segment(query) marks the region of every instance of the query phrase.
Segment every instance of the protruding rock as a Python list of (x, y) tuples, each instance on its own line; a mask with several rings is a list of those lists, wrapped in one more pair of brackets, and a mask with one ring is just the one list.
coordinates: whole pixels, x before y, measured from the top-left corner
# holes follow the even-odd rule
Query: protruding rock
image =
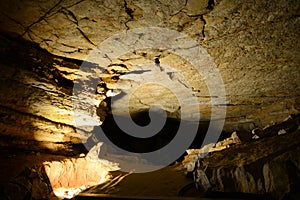
[[(289, 126), (293, 127), (299, 125), (299, 121), (295, 121), (291, 124), (285, 122), (271, 126), (260, 131), (262, 136), (270, 133), (271, 135), (247, 142), (244, 142), (239, 145), (235, 145), (222, 151), (216, 151), (203, 158), (198, 159), (195, 163), (200, 163), (205, 162), (207, 166), (205, 170), (200, 165), (196, 165), (194, 175), (196, 184), (200, 185), (200, 192), (208, 185), (205, 181), (207, 176), (212, 192), (236, 192), (258, 194), (270, 194), (276, 199), (289, 199), (293, 197), (299, 197), (300, 175), (300, 147), (300, 129), (291, 133), (279, 134), (273, 135), (273, 131), (284, 132), (281, 130), (290, 130)], [(280, 129), (284, 127), (286, 129)]]
[[(114, 171), (119, 169), (118, 164), (110, 162), (105, 160), (99, 159), (90, 159), (90, 157), (85, 158), (76, 158), (66, 159), (62, 161), (51, 161), (43, 163), (46, 173), (49, 178), (52, 187), (54, 192), (57, 196), (64, 197), (67, 195), (76, 195), (81, 191), (89, 187), (100, 184), (104, 182), (110, 178), (108, 175), (109, 171)], [(97, 150), (94, 152), (93, 153), (97, 152)]]

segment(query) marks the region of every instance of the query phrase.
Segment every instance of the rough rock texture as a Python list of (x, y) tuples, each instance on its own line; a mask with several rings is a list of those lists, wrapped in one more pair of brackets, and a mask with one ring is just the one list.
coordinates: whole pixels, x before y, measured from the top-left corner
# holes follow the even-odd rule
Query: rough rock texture
[[(217, 191), (255, 193), (270, 193), (277, 199), (282, 199), (286, 193), (298, 193), (299, 183), (300, 185), (299, 168), (299, 155), (300, 149), (296, 146), (299, 146), (298, 142), (299, 140), (299, 131), (291, 135), (280, 136), (277, 138), (273, 138), (268, 140), (264, 140), (253, 143), (256, 148), (249, 148), (249, 146), (244, 146), (248, 149), (243, 149), (243, 145), (229, 151), (217, 154), (211, 157), (209, 163), (210, 167), (208, 168), (206, 173), (211, 177), (210, 180), (214, 187)], [(218, 163), (214, 163), (214, 156), (221, 156), (222, 153), (222, 157), (232, 155), (232, 163), (228, 160), (218, 161)], [(281, 140), (280, 146), (274, 144), (272, 149), (272, 143), (279, 142), (275, 140)], [(234, 154), (232, 151), (237, 151), (240, 153)], [(270, 145), (266, 150), (266, 144)], [(247, 154), (247, 156), (242, 154)]]
[(77, 194), (81, 191), (92, 186), (100, 184), (108, 180), (109, 178), (108, 171), (114, 171), (119, 169), (116, 163), (111, 163), (105, 160), (93, 159), (95, 160), (87, 158), (76, 158), (66, 159), (62, 161), (58, 161), (44, 162), (43, 165), (52, 187), (54, 194), (59, 197), (66, 197), (65, 193), (72, 193), (72, 190), (76, 190), (73, 193), (68, 195), (72, 197)]
[[(210, 13), (204, 16), (206, 22), (204, 34), (206, 35), (204, 44), (208, 51), (214, 59), (224, 79), (230, 103), (227, 108), (228, 112), (227, 117), (231, 117), (231, 113), (235, 113), (232, 117), (236, 118), (237, 116), (244, 117), (244, 122), (251, 121), (256, 121), (255, 125), (263, 124), (263, 126), (271, 120), (280, 121), (281, 116), (289, 112), (297, 112), (299, 101), (299, 94), (292, 95), (289, 91), (294, 90), (291, 88), (299, 88), (298, 82), (299, 78), (299, 58), (297, 55), (299, 52), (299, 41), (294, 41), (295, 38), (299, 38), (299, 16), (295, 13), (299, 13), (299, 4), (294, 1), (276, 1), (272, 2), (264, 1), (255, 2), (249, 1), (221, 1)], [(238, 109), (239, 114), (231, 111), (235, 110), (237, 104), (242, 109)], [(226, 75), (229, 71), (230, 77)]]
[(1, 148), (0, 163), (1, 172), (0, 177), (1, 182), (0, 183), (0, 199), (12, 199), (21, 200), (25, 198), (30, 199), (32, 198), (37, 199), (57, 199), (53, 193), (51, 185), (43, 166), (43, 161), (57, 161), (66, 159), (65, 156), (49, 154), (42, 153), (38, 152), (28, 151), (20, 151), (16, 149), (7, 149)]
[[(266, 133), (263, 138), (256, 141), (246, 142), (235, 145), (222, 151), (217, 151), (209, 154), (205, 157), (200, 159), (195, 169), (205, 174), (205, 180), (208, 179), (211, 192), (235, 192), (261, 194), (270, 194), (276, 199), (297, 199), (299, 197), (300, 175), (299, 161), (300, 155), (299, 143), (300, 139), (299, 118), (281, 123), (261, 131)], [(282, 130), (283, 126), (287, 133), (278, 135), (278, 130)], [(297, 127), (290, 132), (287, 129), (295, 125)]]
[(26, 167), (21, 173), (17, 175), (14, 179), (6, 180), (5, 179), (1, 181), (1, 188), (0, 197), (3, 199), (13, 199), (20, 200), (25, 198), (30, 199), (32, 198), (37, 199), (56, 199), (52, 192), (52, 188), (48, 178), (43, 167), (41, 166), (35, 166), (30, 168)]
[[(5, 153), (5, 155), (1, 156), (1, 168), (2, 172), (0, 186), (1, 187), (0, 194), (1, 199), (32, 199), (55, 199), (72, 198), (81, 191), (95, 185), (100, 184), (110, 179), (109, 171), (114, 171), (119, 169), (118, 164), (101, 159), (92, 159), (88, 156), (74, 157), (73, 158), (60, 156), (56, 156), (49, 154), (36, 154), (33, 152), (29, 153), (17, 151), (12, 153), (12, 151), (1, 151), (1, 153)], [(3, 157), (11, 157), (9, 162)], [(18, 163), (18, 165), (12, 165), (12, 163)]]
[[(295, 1), (276, 0), (271, 2), (264, 0), (258, 2), (231, 0), (213, 1), (202, 0), (154, 1), (93, 1), (89, 0), (67, 1), (62, 0), (52, 1), (11, 1), (1, 1), (0, 11), (1, 37), (1, 108), (1, 146), (17, 145), (22, 148), (33, 149), (50, 149), (56, 152), (72, 152), (75, 145), (85, 141), (89, 136), (89, 127), (83, 130), (75, 129), (74, 117), (90, 115), (95, 118), (97, 123), (102, 123), (108, 104), (102, 100), (117, 93), (126, 92), (127, 87), (135, 84), (134, 80), (126, 84), (125, 77), (132, 73), (139, 73), (133, 68), (150, 60), (154, 66), (154, 59), (159, 57), (161, 67), (167, 65), (179, 71), (173, 81), (184, 85), (207, 104), (200, 106), (202, 120), (210, 120), (211, 108), (209, 104), (212, 100), (203, 77), (196, 75), (187, 62), (176, 55), (154, 49), (131, 52), (116, 59), (101, 74), (91, 70), (100, 66), (104, 63), (90, 63), (93, 67), (88, 73), (78, 74), (82, 78), (101, 78), (97, 84), (85, 89), (96, 91), (94, 95), (86, 97), (88, 104), (80, 104), (79, 113), (73, 113), (72, 99), (78, 94), (72, 96), (72, 85), (83, 59), (98, 45), (106, 39), (121, 31), (153, 26), (166, 28), (184, 33), (199, 43), (209, 53), (216, 65), (223, 79), (226, 90), (226, 103), (217, 107), (227, 108), (225, 130), (246, 130), (267, 125), (271, 120), (280, 121), (290, 114), (299, 112), (299, 40), (299, 4)], [(143, 87), (132, 96), (129, 107), (136, 111), (148, 108), (154, 103), (161, 103), (163, 108), (177, 117), (180, 106), (171, 92), (156, 85)], [(122, 103), (119, 108), (121, 113), (128, 106)], [(37, 45), (23, 41), (23, 39), (30, 41)], [(57, 56), (51, 55), (47, 51)]]
[[(226, 128), (229, 130), (253, 128), (257, 126), (264, 126), (271, 121), (280, 121), (291, 113), (299, 113), (299, 105), (299, 41), (295, 38), (299, 38), (299, 4), (295, 1), (287, 1), (277, 0), (272, 2), (266, 1), (255, 2), (251, 1), (232, 1), (228, 0), (216, 1), (201, 0), (155, 1), (122, 1), (118, 0), (110, 1), (91, 1), (87, 0), (71, 1), (19, 1), (1, 1), (1, 30), (37, 43), (41, 47), (56, 55), (83, 60), (89, 52), (105, 39), (121, 31), (135, 28), (156, 26), (163, 27), (182, 32), (199, 42), (210, 54), (217, 65), (225, 84), (227, 95), (227, 119)], [(144, 94), (150, 88), (144, 88), (133, 97), (133, 107), (143, 108), (154, 102), (160, 101), (161, 93), (170, 105), (166, 109), (173, 112), (178, 108), (177, 103), (169, 100), (174, 99), (172, 95), (160, 88), (154, 87), (151, 89), (162, 92), (150, 97)], [(197, 86), (189, 82), (189, 87), (194, 89), (197, 96), (210, 99), (205, 85), (200, 77), (194, 77), (192, 70), (180, 71), (189, 81), (198, 79)], [(161, 63), (174, 67), (174, 63), (179, 63), (183, 69), (189, 66), (173, 55), (165, 55), (161, 54)], [(201, 109), (201, 117), (206, 120), (210, 117), (210, 105), (203, 105)], [(123, 64), (130, 68), (130, 64), (144, 61), (129, 57), (122, 60)], [(138, 58), (154, 60), (155, 55), (149, 56), (138, 56)], [(68, 72), (69, 68), (61, 68), (57, 70)], [(64, 108), (57, 113), (65, 113)], [(141, 99), (135, 99), (138, 95)]]
[[(67, 76), (79, 67), (76, 64), (68, 62), (53, 56), (41, 49), (37, 50), (31, 43), (18, 43), (1, 36), (1, 84), (0, 88), (1, 114), (1, 146), (6, 146), (10, 147), (13, 145), (18, 148), (32, 150), (49, 149), (54, 152), (58, 152), (66, 154), (71, 154), (78, 153), (84, 149), (79, 146), (89, 135), (84, 132), (76, 131), (74, 127), (74, 117), (73, 117), (71, 96), (72, 92), (72, 77)], [(62, 65), (69, 68), (59, 68)]]
[[(292, 0), (259, 1), (243, 0), (157, 0), (115, 0), (111, 1), (99, 0), (58, 0), (54, 1), (34, 0), (2, 0), (0, 6), (0, 146), (32, 150), (49, 150), (54, 153), (65, 154), (75, 154), (85, 151), (81, 144), (91, 138), (92, 125), (101, 124), (110, 108), (107, 98), (119, 94), (123, 94), (138, 83), (137, 78), (145, 71), (138, 65), (150, 64), (155, 67), (154, 81), (167, 76), (175, 83), (192, 91), (202, 104), (187, 111), (191, 117), (200, 108), (202, 120), (209, 120), (211, 116), (211, 103), (219, 97), (210, 95), (205, 80), (214, 80), (213, 71), (202, 76), (191, 69), (191, 63), (179, 56), (164, 49), (137, 49), (110, 61), (107, 55), (104, 63), (82, 63), (95, 48), (106, 39), (122, 31), (129, 31), (135, 28), (160, 27), (183, 33), (193, 39), (206, 50), (222, 76), (226, 92), (226, 100), (224, 104), (217, 104), (216, 108), (227, 108), (225, 130), (250, 130), (256, 127), (263, 127), (273, 121), (281, 121), (289, 115), (300, 111), (299, 28), (299, 2)], [(213, 164), (218, 170), (211, 169), (212, 181), (220, 190), (226, 191), (234, 189), (247, 192), (256, 192), (267, 191), (279, 197), (297, 186), (291, 174), (281, 174), (283, 169), (299, 170), (299, 162), (289, 158), (299, 157), (298, 152), (285, 149), (287, 141), (296, 145), (299, 134), (260, 140), (253, 143), (251, 150), (256, 156), (242, 159), (238, 156), (249, 149), (242, 145), (233, 149), (239, 154), (230, 162), (238, 162), (239, 166), (223, 167), (218, 168), (218, 163)], [(134, 112), (147, 109), (154, 104), (159, 104), (172, 117), (178, 118), (181, 108), (172, 91), (154, 84), (139, 88), (130, 98), (129, 107)], [(248, 167), (256, 166), (258, 159), (268, 157), (260, 176), (250, 173)], [(73, 93), (74, 83), (78, 83), (90, 93)], [(122, 101), (117, 107), (120, 114), (129, 106)], [(224, 175), (241, 185), (223, 181)], [(278, 172), (282, 178), (284, 185), (276, 179)], [(281, 148), (285, 153), (267, 154), (270, 150), (278, 153)], [(287, 138), (274, 145), (276, 138)], [(232, 149), (223, 151), (232, 153), (227, 156), (233, 155)], [(185, 49), (187, 44), (176, 46)], [(214, 154), (223, 156), (223, 152)], [(220, 87), (215, 83), (214, 88)]]

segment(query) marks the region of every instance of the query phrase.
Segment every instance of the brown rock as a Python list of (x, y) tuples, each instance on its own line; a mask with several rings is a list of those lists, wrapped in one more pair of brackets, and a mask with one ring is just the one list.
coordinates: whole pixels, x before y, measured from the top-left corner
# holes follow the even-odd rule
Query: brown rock
[(45, 162), (43, 163), (46, 173), (49, 178), (52, 187), (55, 194), (58, 196), (65, 192), (70, 191), (77, 189), (77, 193), (86, 188), (96, 185), (100, 184), (109, 179), (108, 172), (110, 171), (114, 171), (119, 169), (117, 164), (113, 163), (103, 160), (97, 159), (93, 160), (88, 158), (72, 158), (70, 159), (66, 159), (62, 161), (57, 161)]
[(205, 173), (209, 180), (212, 187), (212, 191), (231, 192), (237, 192), (257, 194), (270, 194), (276, 199), (282, 199), (286, 196), (299, 194), (300, 176), (300, 150), (299, 148), (300, 134), (299, 130), (296, 132), (268, 138), (264, 138), (254, 142), (243, 143), (239, 145), (236, 145), (222, 151), (212, 153), (205, 157), (204, 160), (208, 165)]

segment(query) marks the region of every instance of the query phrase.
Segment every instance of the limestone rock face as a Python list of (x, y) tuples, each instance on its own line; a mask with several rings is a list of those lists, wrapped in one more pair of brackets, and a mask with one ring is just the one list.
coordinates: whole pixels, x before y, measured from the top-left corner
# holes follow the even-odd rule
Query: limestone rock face
[(293, 133), (266, 138), (253, 142), (236, 145), (222, 151), (218, 151), (211, 154), (204, 158), (203, 161), (206, 165), (204, 170), (211, 186), (211, 192), (235, 192), (259, 194), (270, 194), (276, 199), (288, 199), (292, 197), (295, 198), (299, 193), (298, 188), (300, 183), (299, 152), (299, 130)]
[(103, 183), (109, 179), (108, 171), (114, 171), (120, 169), (116, 163), (111, 163), (107, 161), (98, 159), (90, 159), (87, 157), (85, 158), (76, 158), (66, 159), (62, 161), (58, 161), (44, 162), (43, 164), (47, 175), (51, 184), (53, 191), (57, 196), (64, 197), (66, 192), (75, 193), (75, 194), (70, 194), (71, 197), (76, 194), (85, 189), (90, 187), (96, 185)]
[[(29, 198), (40, 199), (55, 199), (72, 198), (83, 190), (95, 185), (101, 184), (110, 179), (111, 177), (107, 174), (111, 171), (119, 170), (118, 164), (99, 159), (91, 159), (88, 157), (81, 157), (71, 158), (65, 157), (61, 160), (51, 161), (51, 160), (25, 167), (20, 173), (13, 178), (7, 179), (8, 178), (1, 179), (1, 190), (0, 194), (1, 198), (20, 199)], [(31, 163), (35, 163), (35, 158), (31, 155), (25, 159), (31, 159)]]
[[(180, 96), (184, 97), (188, 93), (182, 92), (182, 88), (190, 92), (200, 103), (184, 111), (186, 116), (192, 118), (200, 110), (202, 120), (207, 121), (211, 120), (213, 104), (217, 111), (213, 120), (226, 118), (224, 131), (241, 131), (261, 128), (273, 122), (281, 121), (291, 114), (300, 113), (300, 69), (299, 17), (300, 3), (292, 0), (257, 1), (217, 0), (96, 0), (45, 1), (41, 0), (1, 0), (0, 8), (0, 147), (6, 147), (40, 151), (48, 150), (54, 153), (73, 155), (87, 150), (81, 145), (91, 138), (93, 126), (101, 124), (112, 108), (116, 108), (116, 112), (121, 114), (129, 110), (135, 114), (158, 105), (172, 118), (179, 118), (184, 104), (194, 104), (188, 99), (181, 105), (173, 91), (154, 83), (164, 78), (172, 85)], [(255, 141), (250, 146), (242, 145), (219, 152), (210, 157), (211, 168), (207, 169), (210, 174), (212, 186), (221, 191), (268, 192), (280, 197), (285, 193), (293, 190), (299, 185), (290, 174), (283, 174), (283, 171), (299, 170), (298, 149), (299, 134), (284, 135)], [(176, 48), (143, 48), (140, 38), (149, 38), (148, 43), (160, 44), (163, 33), (150, 34), (138, 33), (132, 36), (130, 31), (150, 27), (157, 27), (185, 35), (198, 45), (189, 46), (182, 37), (165, 37), (163, 45), (177, 42)], [(196, 46), (200, 46), (199, 55), (206, 55), (198, 60), (203, 70), (210, 64), (216, 67), (216, 71), (207, 70), (205, 74), (198, 73), (188, 60), (177, 53), (192, 49)], [(150, 71), (142, 67), (149, 64), (152, 75), (151, 84), (143, 85), (130, 96), (126, 95), (132, 88), (150, 79), (140, 79)], [(122, 42), (129, 42), (131, 50), (111, 60), (109, 56), (112, 48), (117, 53), (122, 51)], [(225, 98), (221, 95), (212, 95), (210, 88), (219, 89), (223, 84), (226, 91)], [(100, 50), (106, 54), (88, 59), (94, 50)], [(108, 100), (114, 97), (120, 98), (119, 104), (111, 105)], [(224, 83), (214, 82), (217, 70)], [(108, 37), (118, 44), (111, 47), (107, 42)], [(225, 155), (229, 156), (225, 165), (220, 158)], [(240, 156), (246, 152), (255, 155), (245, 158)], [(283, 182), (278, 182), (276, 173), (281, 176)], [(74, 92), (75, 84), (82, 90)], [(193, 57), (190, 53), (185, 53), (187, 59)], [(118, 38), (120, 33), (129, 37)], [(262, 169), (258, 174), (254, 173), (255, 169)], [(226, 115), (218, 114), (225, 109)], [(99, 56), (102, 62), (96, 62)], [(223, 103), (218, 103), (220, 99), (224, 99)], [(130, 99), (125, 103), (124, 98)]]
[[(59, 56), (81, 60), (85, 60), (87, 55), (98, 45), (106, 39), (120, 32), (137, 28), (153, 27), (153, 26), (166, 28), (186, 34), (206, 49), (216, 64), (225, 84), (227, 101), (224, 105), (227, 109), (226, 130), (242, 129), (251, 129), (257, 126), (265, 126), (271, 121), (280, 121), (290, 114), (299, 112), (299, 55), (299, 40), (299, 22), (298, 18), (299, 4), (293, 1), (287, 1), (277, 0), (271, 3), (267, 1), (251, 2), (232, 1), (228, 0), (216, 1), (201, 0), (152, 1), (89, 1), (16, 1), (1, 1), (1, 30), (14, 36), (19, 36), (37, 44), (51, 53)], [(189, 65), (176, 56), (162, 53), (147, 55), (142, 53), (134, 56), (126, 55), (118, 62), (133, 70), (136, 65), (144, 62), (143, 60), (154, 60), (155, 56), (161, 56), (161, 63), (176, 68), (176, 64), (180, 66), (179, 74), (187, 79), (188, 87), (194, 91), (196, 96), (203, 100), (206, 98), (206, 103), (200, 107), (202, 120), (209, 120), (211, 112), (209, 104), (211, 100), (209, 92), (204, 80), (189, 69)], [(165, 109), (174, 113), (178, 107), (178, 102), (172, 101), (174, 97), (162, 88), (152, 87), (152, 91), (160, 91), (155, 95), (149, 96), (146, 91), (150, 91), (148, 87), (142, 89), (133, 97), (132, 106), (142, 109), (155, 102), (164, 103), (160, 101), (162, 94), (168, 105)], [(57, 112), (47, 115), (47, 118), (60, 118), (68, 124), (72, 123), (68, 114), (71, 108), (69, 102), (67, 107), (56, 108)], [(69, 79), (74, 79), (74, 69), (56, 64), (56, 71)], [(120, 78), (117, 86), (110, 84), (111, 88), (125, 92), (127, 86), (122, 84), (125, 79)], [(42, 108), (38, 107), (38, 112), (46, 114), (50, 108), (48, 103)], [(13, 70), (4, 69), (12, 74)], [(64, 101), (70, 101), (67, 96)], [(110, 69), (119, 68), (115, 66)]]
[[(34, 120), (38, 140), (48, 141), (46, 132), (60, 130), (49, 142), (67, 141), (73, 143), (78, 143), (79, 139), (73, 132), (74, 119), (72, 103), (72, 85), (81, 64), (88, 54), (106, 39), (122, 31), (155, 26), (177, 31), (186, 34), (205, 48), (215, 63), (223, 79), (226, 91), (226, 103), (218, 106), (227, 108), (225, 130), (248, 129), (265, 126), (271, 121), (280, 121), (290, 114), (299, 112), (299, 55), (299, 41), (294, 39), (299, 37), (299, 21), (297, 15), (300, 5), (292, 1), (284, 1), (278, 0), (272, 3), (265, 1), (255, 3), (225, 0), (219, 1), (195, 0), (183, 1), (88, 1), (1, 1), (1, 31), (14, 38), (19, 37), (35, 43), (46, 51), (61, 57), (53, 57), (40, 50), (26, 49), (27, 44), (15, 48), (7, 47), (13, 44), (3, 36), (2, 52), (9, 50), (11, 55), (4, 54), (1, 63), (1, 103), (4, 117), (12, 123), (26, 124), (25, 128), (32, 129), (31, 116), (37, 116)], [(203, 78), (190, 69), (190, 64), (175, 55), (155, 50), (147, 51), (140, 50), (123, 55), (112, 63), (102, 75), (98, 74), (105, 83), (97, 87), (98, 96), (88, 97), (93, 110), (87, 111), (91, 107), (82, 105), (80, 116), (90, 114), (100, 121), (103, 109), (99, 105), (103, 99), (116, 93), (126, 93), (127, 89), (137, 83), (127, 78), (130, 73), (136, 73), (136, 66), (159, 57), (161, 65), (167, 65), (174, 69), (178, 70), (178, 74), (168, 71), (174, 82), (181, 82), (194, 92), (203, 105), (199, 106), (202, 120), (210, 120), (211, 108), (210, 104), (213, 100)], [(177, 117), (180, 106), (171, 92), (161, 87), (149, 86), (140, 89), (131, 98), (130, 106), (137, 111), (148, 108), (154, 103), (162, 104), (163, 108)], [(2, 129), (3, 134), (11, 137), (21, 130), (19, 126)], [(77, 59), (67, 63), (63, 57)], [(31, 138), (32, 134), (25, 131), (24, 137)], [(40, 126), (47, 118), (47, 126)], [(91, 72), (81, 76), (90, 77)], [(123, 113), (124, 103), (119, 111)], [(8, 96), (7, 87), (12, 91)], [(97, 86), (93, 86), (90, 90), (95, 90)], [(58, 122), (62, 127), (55, 127)], [(104, 63), (95, 63), (101, 66)], [(19, 88), (24, 88), (20, 93)], [(24, 49), (21, 54), (20, 48)]]
[[(79, 67), (75, 64), (55, 58), (45, 51), (39, 51), (30, 44), (14, 42), (13, 41), (1, 36), (1, 84), (0, 88), (1, 120), (1, 146), (16, 147), (22, 149), (35, 150), (48, 149), (54, 152), (59, 152), (65, 154), (73, 154), (82, 151), (82, 148), (78, 148), (83, 141), (87, 139), (89, 133), (83, 132), (80, 133), (74, 129), (74, 120), (71, 97), (72, 91), (72, 73)], [(58, 67), (62, 65), (66, 67), (63, 69)]]

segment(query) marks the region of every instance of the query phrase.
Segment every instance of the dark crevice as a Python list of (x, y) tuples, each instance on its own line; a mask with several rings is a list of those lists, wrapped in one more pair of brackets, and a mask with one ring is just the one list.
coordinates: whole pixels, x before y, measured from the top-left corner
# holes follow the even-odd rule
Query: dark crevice
[(77, 29), (86, 40), (87, 41), (94, 46), (96, 46), (87, 36), (81, 29), (77, 27)]
[(57, 56), (57, 58), (63, 60), (61, 61), (63, 64), (63, 66), (71, 69), (79, 69), (79, 67), (83, 62), (87, 62), (82, 60), (77, 59), (64, 57), (60, 56)]
[[(197, 18), (199, 17), (201, 21), (202, 21), (204, 25), (203, 25), (201, 33), (202, 35), (202, 42), (205, 38), (205, 27), (207, 23), (205, 19), (204, 20), (204, 15), (208, 14), (209, 12), (213, 10), (215, 5), (215, 1), (213, 0), (209, 0), (208, 2), (208, 6), (206, 7), (207, 11), (207, 12), (200, 14), (190, 15), (185, 12), (185, 14), (189, 17), (193, 17)], [(182, 27), (179, 28), (184, 29), (183, 25)]]
[(124, 24), (126, 28), (126, 30), (129, 30), (131, 28), (126, 24), (130, 21), (126, 21)]
[(185, 83), (178, 79), (177, 80), (178, 82), (184, 86), (184, 87), (189, 88), (189, 86), (185, 84)]
[[(59, 143), (47, 141), (27, 140), (29, 139), (17, 137), (9, 135), (1, 135), (1, 138), (0, 149), (5, 149), (11, 151), (20, 151), (26, 153), (27, 151), (31, 153), (35, 151), (39, 152), (40, 153), (49, 153), (53, 155), (62, 155), (68, 157), (68, 156), (72, 157), (79, 154), (88, 152), (86, 147), (81, 143), (76, 144), (69, 142), (59, 142)], [(47, 144), (51, 144), (51, 146), (56, 145), (58, 145), (54, 151), (54, 149), (50, 149), (46, 148)], [(64, 148), (60, 147), (64, 145)], [(14, 146), (9, 146), (12, 145)]]
[(130, 71), (123, 74), (142, 74), (146, 72), (151, 72), (151, 70), (139, 70), (135, 71)]
[(112, 59), (106, 54), (104, 54), (104, 58), (106, 58), (111, 61), (109, 62), (112, 62)]
[(134, 11), (128, 7), (128, 5), (126, 1), (127, 0), (124, 0), (124, 3), (125, 11), (132, 20), (134, 16), (133, 15)]
[(126, 30), (128, 30), (131, 28), (126, 24), (129, 22), (134, 19), (133, 12), (134, 14), (134, 10), (133, 10), (130, 8), (129, 8), (127, 3), (126, 0), (124, 0), (124, 5), (125, 11), (129, 17), (130, 19), (125, 21), (124, 24), (126, 28)]
[(118, 66), (123, 68), (127, 70), (128, 70), (128, 67), (124, 64), (120, 63), (122, 64), (112, 64), (107, 67), (116, 66)]
[(170, 80), (173, 80), (174, 76), (174, 72), (166, 72), (166, 73), (169, 77)]
[(214, 0), (209, 0), (208, 2), (208, 6), (206, 8), (209, 10), (213, 10), (213, 9), (215, 5), (215, 4)]
[(185, 0), (185, 2), (184, 6), (188, 6), (187, 5), (188, 0)]
[(61, 11), (70, 21), (74, 23), (78, 26), (78, 20), (74, 13), (66, 8), (63, 7), (61, 10)]
[(203, 15), (201, 15), (200, 18), (204, 24), (202, 28), (202, 31), (201, 31), (203, 39), (202, 40), (206, 39), (205, 38), (205, 32), (206, 20), (205, 20)]

